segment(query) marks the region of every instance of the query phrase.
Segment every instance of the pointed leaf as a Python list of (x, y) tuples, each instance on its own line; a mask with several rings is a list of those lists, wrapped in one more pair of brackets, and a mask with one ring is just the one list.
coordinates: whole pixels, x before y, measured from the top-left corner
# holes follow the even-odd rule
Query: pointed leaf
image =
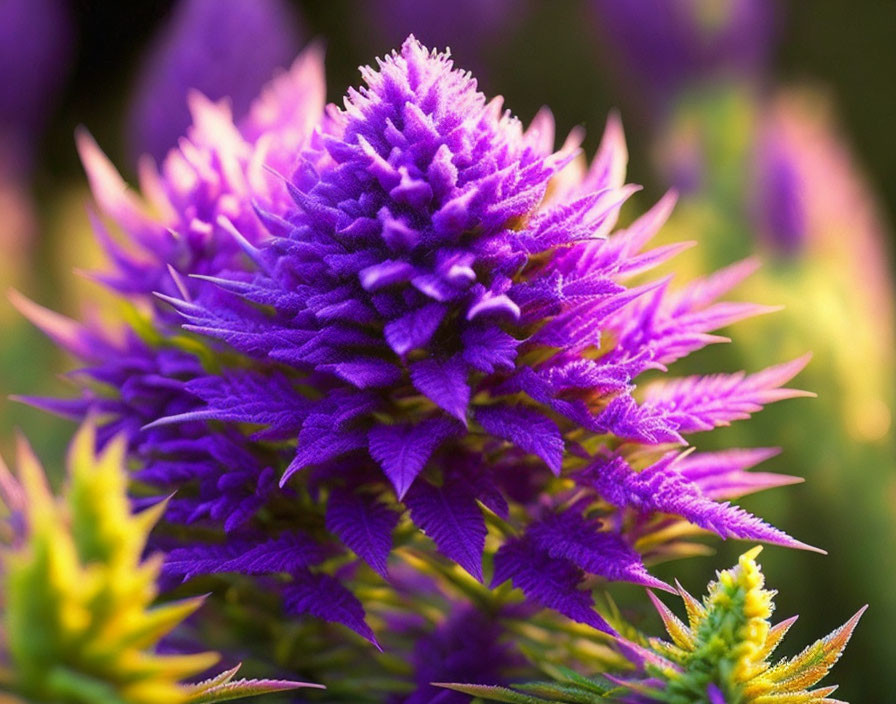
[(306, 571), (302, 571), (293, 575), (293, 581), (284, 587), (283, 592), (284, 602), (287, 612), (294, 614), (308, 614), (327, 621), (343, 624), (371, 642), (380, 649), (372, 630), (366, 622), (364, 609), (358, 599), (335, 578), (325, 574), (312, 574)]
[(484, 406), (476, 409), (475, 416), (476, 420), (486, 432), (512, 443), (522, 450), (536, 455), (544, 461), (555, 475), (559, 475), (562, 467), (564, 444), (559, 430), (554, 422), (538, 412), (523, 406), (510, 406), (498, 404), (491, 406)]
[(387, 559), (392, 546), (392, 534), (400, 515), (370, 495), (336, 488), (331, 493), (328, 500), (326, 516), (326, 526), (329, 531), (336, 534), (346, 545), (368, 563), (376, 572), (385, 577), (387, 572)]
[(414, 523), (432, 539), (443, 554), (452, 559), (478, 580), (482, 581), (482, 556), (487, 532), (484, 519), (475, 497), (467, 486), (446, 479), (446, 483), (439, 488), (426, 481), (417, 481), (407, 495), (405, 500)]
[(417, 476), (421, 472), (432, 453), (443, 441), (458, 430), (457, 424), (443, 417), (428, 419), (417, 425), (376, 425), (368, 433), (368, 446), (370, 454), (381, 466), (395, 488), (399, 499), (403, 498)]
[(496, 586), (509, 579), (513, 581), (514, 586), (522, 590), (526, 596), (543, 606), (556, 610), (575, 621), (586, 624), (611, 634), (613, 630), (595, 610), (590, 592), (578, 589), (583, 577), (583, 572), (567, 560), (553, 558), (524, 538), (507, 541), (495, 554), (492, 586)]
[(416, 389), (438, 406), (466, 425), (466, 412), (470, 397), (470, 389), (467, 382), (467, 370), (465, 364), (457, 358), (442, 360), (428, 358), (413, 363), (410, 367), (411, 379)]

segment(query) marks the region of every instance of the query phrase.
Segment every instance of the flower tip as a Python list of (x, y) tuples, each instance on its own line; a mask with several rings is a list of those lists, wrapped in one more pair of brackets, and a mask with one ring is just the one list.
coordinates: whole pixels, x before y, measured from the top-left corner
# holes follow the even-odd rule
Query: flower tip
[(829, 553), (823, 549), (798, 540), (794, 540), (793, 542), (788, 544), (788, 547), (792, 547), (794, 548), (816, 553), (822, 555), (826, 555)]
[(79, 125), (75, 131), (75, 141), (77, 152), (94, 191), (120, 186), (125, 188), (115, 168), (86, 127)]
[(679, 199), (679, 191), (675, 188), (669, 188), (666, 192), (657, 203), (672, 210)]
[(799, 618), (798, 614), (785, 619), (777, 624), (776, 623), (775, 628), (780, 629), (789, 629)]
[(7, 289), (7, 298), (14, 307), (21, 313), (25, 315), (23, 308), (27, 308), (31, 306), (37, 306), (33, 302), (16, 289), (12, 287)]
[(649, 580), (645, 581), (645, 585), (649, 582), (648, 590), (652, 595), (651, 588), (655, 588), (671, 594), (676, 594), (678, 593), (675, 587), (660, 579), (651, 576)]
[(755, 560), (762, 551), (764, 547), (761, 545), (757, 545), (752, 548), (741, 555), (741, 559), (751, 561)]
[(867, 609), (869, 605), (865, 604), (845, 623), (828, 636), (831, 642), (837, 643), (841, 652), (846, 646), (859, 622)]
[(172, 417), (163, 417), (141, 426), (140, 430), (145, 431), (150, 430), (170, 424), (174, 422)]
[(763, 315), (775, 313), (785, 310), (786, 306), (784, 305), (764, 305), (756, 304), (752, 309), (753, 315)]
[(413, 33), (410, 33), (402, 43), (400, 54), (405, 57), (412, 53), (427, 52), (426, 47), (417, 39)]
[(612, 135), (612, 138), (620, 138), (624, 141), (624, 131), (623, 122), (621, 116), (621, 112), (618, 108), (614, 107), (609, 110), (605, 130), (605, 135)]
[(99, 146), (86, 126), (80, 124), (75, 127), (74, 136), (77, 149), (82, 160), (86, 160), (90, 154), (97, 153), (102, 154)]
[(327, 42), (326, 38), (322, 36), (318, 36), (311, 40), (300, 53), (297, 60), (306, 59), (322, 63), (325, 57), (327, 46)]
[(813, 357), (813, 353), (809, 351), (797, 358), (792, 362), (797, 369), (797, 372), (801, 371), (802, 369), (806, 367)]

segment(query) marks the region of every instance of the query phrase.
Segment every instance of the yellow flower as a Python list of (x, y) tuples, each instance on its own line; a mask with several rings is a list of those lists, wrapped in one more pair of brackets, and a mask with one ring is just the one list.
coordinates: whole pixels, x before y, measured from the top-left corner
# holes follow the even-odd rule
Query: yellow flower
[(826, 637), (817, 641), (797, 656), (771, 665), (767, 660), (797, 618), (790, 618), (774, 626), (770, 624), (774, 592), (764, 589), (764, 577), (756, 559), (762, 547), (755, 547), (740, 557), (738, 565), (718, 574), (718, 579), (709, 585), (708, 594), (701, 603), (679, 585), (678, 590), (685, 604), (688, 622), (687, 626), (651, 593), (651, 597), (662, 618), (671, 642), (651, 638), (649, 647), (661, 657), (660, 661), (647, 665), (648, 673), (664, 682), (666, 687), (651, 693), (660, 701), (672, 704), (688, 704), (713, 701), (709, 691), (719, 691), (726, 704), (831, 704), (837, 701), (828, 697), (837, 687), (810, 688), (821, 680), (839, 658), (863, 612), (864, 607), (845, 624)]
[(234, 681), (235, 668), (201, 685), (184, 685), (183, 680), (200, 674), (218, 661), (218, 654), (161, 655), (156, 652), (157, 643), (200, 606), (202, 598), (153, 606), (157, 594), (156, 581), (162, 564), (159, 557), (142, 560), (147, 536), (162, 512), (164, 503), (134, 516), (128, 504), (123, 439), (115, 439), (97, 456), (94, 429), (89, 422), (77, 433), (68, 456), (68, 482), (60, 500), (51, 494), (43, 469), (23, 438), (18, 445), (18, 482), (0, 461), (0, 489), (6, 525), (0, 535), (7, 544), (0, 548), (0, 618), (2, 622), (0, 648), (0, 702), (39, 704), (179, 704), (220, 701), (242, 695), (295, 688), (299, 683), (268, 681)]

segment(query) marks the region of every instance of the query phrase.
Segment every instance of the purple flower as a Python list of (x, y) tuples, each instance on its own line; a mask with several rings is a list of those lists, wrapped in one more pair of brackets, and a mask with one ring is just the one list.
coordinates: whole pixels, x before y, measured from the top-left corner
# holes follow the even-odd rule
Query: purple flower
[[(24, 153), (18, 155), (26, 164), (30, 159), (30, 143), (46, 120), (51, 100), (65, 75), (66, 58), (71, 43), (70, 20), (65, 3), (60, 0), (5, 0), (0, 5), (0, 134), (13, 134)], [(10, 159), (10, 154), (6, 151), (3, 159)]]
[(102, 212), (113, 219), (127, 237), (125, 246), (96, 219), (95, 234), (106, 250), (112, 269), (97, 276), (116, 291), (154, 306), (157, 316), (172, 318), (169, 306), (160, 305), (153, 293), (183, 296), (210, 292), (210, 287), (201, 288), (191, 276), (217, 274), (222, 271), (245, 268), (243, 247), (258, 244), (268, 233), (254, 206), (263, 206), (270, 216), (283, 212), (290, 201), (280, 173), (289, 174), (296, 153), (302, 148), (322, 114), (325, 91), (321, 48), (312, 46), (296, 59), (289, 71), (277, 76), (252, 104), (247, 115), (235, 124), (227, 102), (214, 103), (194, 90), (186, 101), (193, 121), (186, 134), (163, 160), (158, 170), (151, 162), (143, 162), (139, 173), (143, 198), (135, 197), (87, 132), (78, 133), (78, 146), (94, 195)]
[(759, 139), (756, 152), (755, 172), (755, 209), (760, 231), (766, 242), (775, 252), (784, 257), (794, 257), (802, 254), (806, 245), (808, 223), (804, 198), (805, 187), (800, 172), (799, 157), (783, 131), (770, 120)]
[(129, 136), (134, 155), (148, 153), (159, 161), (174, 147), (190, 123), (191, 114), (187, 111), (186, 98), (191, 90), (198, 90), (212, 100), (227, 98), (237, 119), (244, 117), (262, 86), (273, 76), (276, 69), (288, 66), (300, 47), (299, 21), (284, 0), (181, 0), (175, 7), (171, 17), (151, 48), (141, 71), (131, 109)]
[[(410, 37), (400, 51), (361, 71), (367, 87), (349, 91), (342, 110), (332, 107), (308, 141), (285, 142), (276, 127), (256, 139), (245, 125), (238, 131), (209, 104), (201, 103), (196, 130), (170, 168), (146, 182), (148, 193), (166, 192), (171, 233), (141, 213), (94, 147), (81, 140), (93, 186), (103, 210), (150, 254), (148, 266), (113, 254), (112, 286), (145, 304), (149, 291), (163, 291), (135, 344), (114, 361), (86, 331), (33, 308), (26, 312), (102, 377), (141, 357), (140, 340), (153, 360), (115, 380), (150, 396), (129, 407), (127, 394), (113, 395), (112, 423), (134, 425), (132, 446), (142, 465), (141, 478), (157, 486), (190, 485), (173, 519), (186, 524), (198, 519), (221, 529), (214, 541), (186, 541), (169, 554), (168, 576), (180, 578), (234, 571), (276, 580), (287, 610), (338, 620), (373, 638), (360, 603), (323, 565), (330, 552), (350, 550), (378, 572), (386, 575), (395, 528), (404, 512), (443, 555), (482, 581), (488, 510), (500, 526), (492, 583), (512, 580), (532, 601), (599, 628), (607, 628), (582, 583), (586, 576), (666, 587), (646, 571), (636, 540), (652, 555), (670, 554), (661, 532), (683, 519), (720, 535), (807, 547), (722, 499), (785, 483), (788, 478), (746, 474), (766, 450), (692, 455), (671, 451), (689, 435), (745, 418), (767, 403), (800, 394), (782, 387), (802, 367), (803, 359), (749, 376), (735, 374), (643, 383), (638, 379), (722, 338), (712, 332), (765, 308), (715, 301), (755, 268), (749, 260), (673, 291), (667, 279), (651, 281), (644, 275), (682, 250), (681, 244), (644, 249), (668, 215), (675, 198), (667, 196), (628, 228), (613, 233), (620, 207), (637, 188), (624, 184), (626, 151), (620, 123), (611, 117), (598, 155), (587, 169), (577, 151), (577, 133), (555, 152), (553, 120), (543, 111), (528, 128), (477, 90), (474, 79)], [(280, 169), (285, 181), (238, 190), (254, 165), (267, 159), (292, 166)], [(250, 158), (219, 159), (232, 150), (246, 149)], [(226, 136), (205, 144), (204, 127)], [(173, 327), (174, 309), (184, 317), (184, 332)]]
[[(430, 53), (412, 39), (363, 75), (368, 87), (349, 93), (343, 111), (332, 110), (289, 185), (297, 207), (272, 225), (273, 236), (253, 252), (255, 274), (219, 277), (213, 281), (245, 302), (228, 308), (171, 300), (187, 319), (186, 329), (216, 337), (247, 356), (243, 367), (231, 371), (222, 392), (220, 374), (188, 386), (209, 405), (201, 414), (233, 422), (259, 422), (254, 408), (265, 399), (277, 398), (277, 414), (265, 431), (277, 437), (297, 437), (297, 452), (280, 480), (283, 485), (300, 472), (322, 475), (349, 489), (388, 480), (416, 523), (444, 553), (479, 579), (486, 531), (479, 503), (506, 515), (505, 465), (543, 481), (579, 464), (602, 476), (594, 438), (623, 449), (683, 443), (682, 434), (710, 429), (750, 415), (765, 403), (797, 394), (780, 388), (802, 365), (802, 361), (753, 376), (707, 377), (654, 385), (643, 403), (636, 402), (634, 378), (716, 340), (709, 332), (760, 310), (756, 307), (712, 302), (750, 270), (745, 264), (671, 294), (664, 281), (628, 288), (622, 282), (674, 255), (676, 246), (640, 253), (672, 206), (668, 198), (626, 231), (607, 239), (620, 207), (634, 189), (623, 184), (625, 152), (619, 123), (612, 119), (594, 165), (585, 174), (576, 172), (574, 143), (554, 153), (552, 124), (543, 115), (527, 131), (495, 101), (487, 102), (468, 75), (454, 70), (446, 54)], [(511, 541), (498, 553), (495, 582), (510, 577), (536, 598), (579, 620), (601, 624), (577, 585), (583, 572), (648, 583), (651, 579), (624, 540), (587, 546), (587, 539), (559, 555), (533, 536), (541, 524), (536, 521), (521, 542)], [(669, 490), (675, 501), (645, 507), (630, 493), (614, 501), (608, 488), (582, 481), (595, 492), (592, 499), (635, 511), (676, 513), (723, 535), (800, 545), (738, 509), (711, 501), (693, 480), (684, 479)], [(601, 523), (585, 519), (582, 506), (571, 510), (573, 530), (596, 533)], [(550, 590), (531, 572), (540, 562), (559, 570)], [(160, 422), (178, 422), (198, 417), (189, 413)]]
[(705, 2), (701, 0), (628, 0), (622, 3), (611, 0), (590, 0), (594, 24), (608, 48), (605, 59), (611, 68), (629, 78), (649, 93), (655, 107), (661, 107), (687, 85), (730, 76), (749, 77), (759, 73), (767, 61), (772, 44), (775, 15), (773, 4), (767, 0), (732, 0), (728, 2)]

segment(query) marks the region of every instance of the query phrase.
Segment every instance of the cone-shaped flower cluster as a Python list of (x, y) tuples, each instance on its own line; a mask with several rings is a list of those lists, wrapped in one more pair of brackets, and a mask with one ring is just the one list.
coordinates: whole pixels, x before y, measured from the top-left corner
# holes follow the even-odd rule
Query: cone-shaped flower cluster
[(774, 592), (764, 589), (764, 577), (755, 559), (762, 548), (756, 547), (741, 556), (737, 566), (718, 573), (718, 580), (710, 584), (702, 603), (679, 586), (678, 590), (687, 610), (687, 626), (651, 593), (651, 597), (673, 642), (652, 638), (646, 647), (622, 639), (621, 647), (637, 665), (641, 678), (588, 678), (571, 671), (561, 670), (553, 681), (533, 682), (506, 687), (445, 683), (439, 686), (492, 701), (525, 704), (611, 701), (644, 704), (844, 704), (830, 697), (836, 685), (810, 689), (826, 676), (842, 654), (865, 608), (861, 610), (842, 626), (803, 650), (799, 655), (770, 664), (768, 660), (795, 621), (796, 616), (771, 626)]
[(793, 617), (771, 626), (774, 593), (764, 589), (764, 577), (755, 559), (762, 548), (757, 547), (742, 555), (737, 566), (719, 573), (718, 580), (709, 585), (708, 593), (701, 603), (679, 586), (678, 591), (686, 606), (688, 625), (682, 622), (651, 593), (672, 642), (650, 639), (649, 649), (657, 657), (647, 656), (645, 667), (651, 679), (632, 685), (638, 691), (649, 696), (647, 700), (675, 704), (687, 704), (694, 701), (723, 702), (730, 704), (758, 704), (778, 702), (797, 704), (835, 704), (829, 696), (837, 686), (810, 689), (825, 676), (841, 655), (865, 609), (861, 610), (842, 626), (806, 648), (796, 657), (782, 659), (773, 665), (768, 660), (797, 618)]
[[(667, 279), (645, 280), (646, 272), (675, 256), (681, 245), (644, 250), (672, 208), (670, 195), (625, 230), (613, 232), (620, 207), (637, 188), (624, 184), (626, 152), (619, 120), (611, 118), (599, 152), (589, 169), (578, 154), (576, 132), (555, 152), (553, 122), (546, 110), (528, 128), (477, 91), (475, 80), (411, 38), (395, 53), (361, 72), (367, 87), (349, 91), (343, 109), (331, 108), (309, 139), (305, 128), (316, 109), (286, 76), (258, 116), (257, 131), (233, 128), (219, 110), (195, 97), (197, 126), (144, 189), (170, 215), (162, 222), (149, 220), (90, 141), (82, 139), (82, 153), (100, 207), (149, 255), (147, 264), (106, 238), (116, 269), (107, 280), (145, 308), (149, 290), (161, 293), (119, 342), (23, 301), (21, 308), (50, 335), (90, 365), (82, 377), (120, 390), (41, 404), (79, 417), (96, 405), (110, 417), (107, 432), (125, 430), (143, 482), (167, 493), (178, 488), (166, 519), (220, 530), (217, 540), (171, 544), (167, 573), (176, 579), (221, 572), (275, 575), (287, 609), (340, 621), (372, 638), (360, 603), (334, 579), (329, 568), (354, 554), (385, 575), (396, 524), (409, 519), (448, 558), (481, 580), (488, 519), (495, 527), (493, 584), (510, 580), (531, 599), (584, 623), (606, 629), (581, 584), (587, 575), (665, 587), (645, 570), (642, 556), (674, 555), (688, 524), (726, 536), (806, 547), (735, 506), (719, 501), (792, 480), (745, 471), (770, 454), (767, 449), (691, 454), (679, 451), (687, 435), (746, 418), (766, 403), (801, 394), (781, 387), (803, 367), (803, 359), (760, 372), (635, 383), (637, 379), (721, 338), (712, 332), (764, 308), (716, 301), (753, 269), (748, 261), (673, 291)], [(283, 182), (255, 168), (263, 163), (281, 171)]]
[(162, 558), (142, 559), (146, 538), (162, 511), (163, 505), (133, 516), (127, 501), (123, 442), (115, 439), (100, 456), (95, 456), (93, 426), (86, 425), (75, 437), (68, 459), (68, 487), (59, 501), (50, 492), (43, 470), (25, 442), (20, 442), (18, 462), (19, 482), (0, 463), (0, 497), (5, 505), (4, 548), (0, 556), (2, 639), (0, 643), (0, 689), (14, 695), (13, 702), (48, 702), (145, 704), (222, 701), (241, 696), (313, 686), (283, 681), (232, 681), (236, 668), (202, 684), (188, 685), (182, 682), (203, 672), (218, 660), (217, 654), (157, 655), (158, 642), (200, 606), (201, 598), (152, 607)]

